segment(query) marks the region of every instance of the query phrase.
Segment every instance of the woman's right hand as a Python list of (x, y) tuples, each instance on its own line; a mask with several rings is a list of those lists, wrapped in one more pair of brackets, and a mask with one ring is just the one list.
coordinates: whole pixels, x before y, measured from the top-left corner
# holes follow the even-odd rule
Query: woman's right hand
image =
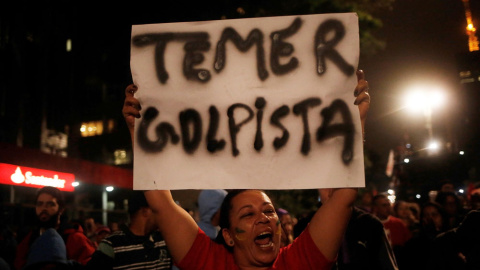
[(125, 89), (125, 99), (122, 111), (124, 117), (128, 127), (132, 140), (133, 141), (134, 136), (135, 118), (140, 118), (141, 116), (140, 114), (141, 106), (139, 102), (134, 96), (138, 89), (137, 85), (131, 84)]

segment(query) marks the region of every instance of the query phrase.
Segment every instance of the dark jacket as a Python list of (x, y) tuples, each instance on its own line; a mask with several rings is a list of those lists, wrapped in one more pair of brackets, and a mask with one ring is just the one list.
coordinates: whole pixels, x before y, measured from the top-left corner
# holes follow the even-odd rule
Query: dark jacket
[[(83, 230), (81, 226), (77, 226), (69, 225), (67, 228), (59, 229), (60, 234), (65, 242), (67, 255), (67, 259), (75, 261), (83, 265), (85, 265), (91, 257), (95, 251), (95, 247), (93, 243), (83, 234)], [(21, 269), (26, 264), (29, 251), (32, 244), (39, 236), (39, 229), (34, 229), (28, 233), (18, 245), (14, 264), (15, 269)]]
[(354, 207), (339, 253), (336, 265), (333, 269), (344, 270), (352, 269), (359, 270), (398, 270), (398, 268), (394, 254), (386, 236), (383, 225), (380, 220), (371, 214), (364, 211), (358, 208)]

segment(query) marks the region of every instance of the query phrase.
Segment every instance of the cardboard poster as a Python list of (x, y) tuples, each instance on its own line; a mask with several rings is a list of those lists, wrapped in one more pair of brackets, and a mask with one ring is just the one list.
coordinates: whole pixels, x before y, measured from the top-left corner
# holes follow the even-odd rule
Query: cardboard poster
[(135, 95), (142, 105), (141, 118), (136, 120), (134, 146), (134, 189), (236, 189), (241, 188), (264, 189), (301, 189), (327, 187), (364, 187), (363, 148), (359, 115), (353, 92), (357, 83), (356, 72), (359, 56), (358, 18), (355, 13), (343, 13), (194, 22), (136, 25), (132, 26), (131, 67), (133, 79), (139, 90)]

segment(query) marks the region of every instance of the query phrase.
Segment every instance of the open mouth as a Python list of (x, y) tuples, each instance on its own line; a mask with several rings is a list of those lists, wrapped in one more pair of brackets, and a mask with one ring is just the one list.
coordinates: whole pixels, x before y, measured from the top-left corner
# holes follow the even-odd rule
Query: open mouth
[(270, 232), (263, 232), (255, 238), (254, 243), (255, 241), (255, 244), (262, 248), (267, 248), (273, 246), (272, 235)]

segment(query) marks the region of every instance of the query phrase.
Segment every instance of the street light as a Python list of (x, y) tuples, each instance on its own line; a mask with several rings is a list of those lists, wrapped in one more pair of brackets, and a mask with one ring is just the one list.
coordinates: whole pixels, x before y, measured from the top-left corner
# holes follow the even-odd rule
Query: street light
[(434, 141), (430, 141), (430, 143), (429, 143), (427, 148), (431, 150), (435, 150), (439, 149), (439, 145), (438, 142)]
[(433, 87), (429, 86), (415, 86), (407, 96), (406, 103), (407, 108), (413, 111), (423, 111), (425, 118), (425, 126), (428, 132), (429, 144), (428, 149), (433, 150), (437, 150), (439, 146), (438, 143), (433, 141), (432, 113), (433, 109), (437, 108), (444, 104), (445, 96), (442, 91), (438, 88)]

